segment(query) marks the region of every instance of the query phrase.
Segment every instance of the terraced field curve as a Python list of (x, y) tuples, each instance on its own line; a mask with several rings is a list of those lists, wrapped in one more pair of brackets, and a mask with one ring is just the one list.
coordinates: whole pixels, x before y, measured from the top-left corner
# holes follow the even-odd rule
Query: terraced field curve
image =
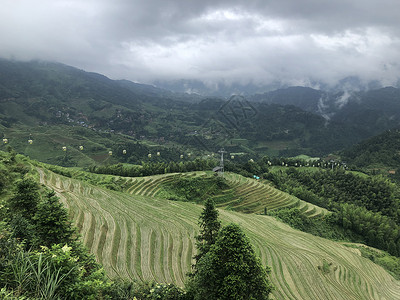
[[(237, 174), (227, 172), (224, 177), (233, 187), (238, 198), (230, 202), (221, 204), (220, 207), (225, 208), (229, 207), (237, 211), (248, 213), (262, 213), (266, 207), (269, 210), (284, 207), (296, 207), (304, 214), (310, 217), (319, 217), (330, 213), (325, 209), (301, 200), (295, 197), (281, 191), (273, 187), (264, 181), (255, 180), (251, 178), (247, 178)], [(237, 200), (244, 199), (241, 201)]]
[[(58, 175), (44, 169), (39, 169), (41, 183), (55, 190), (63, 203), (67, 206), (76, 225), (79, 229), (86, 244), (111, 277), (121, 277), (162, 282), (173, 282), (183, 286), (185, 273), (189, 271), (194, 253), (194, 237), (198, 229), (197, 223), (202, 207), (191, 203), (177, 202), (147, 196), (111, 191), (76, 180)], [(320, 238), (295, 230), (271, 217), (220, 210), (223, 223), (234, 222), (240, 224), (255, 247), (264, 264), (271, 266), (271, 278), (276, 288), (272, 295), (276, 299), (400, 299), (400, 282), (395, 280), (383, 269), (338, 243)], [(317, 267), (322, 265), (324, 260), (331, 264), (329, 272), (325, 273)], [(153, 196), (157, 192), (148, 186), (146, 193)], [(152, 178), (162, 180), (163, 176)]]
[[(214, 199), (218, 207), (248, 213), (263, 213), (265, 208), (269, 210), (284, 207), (296, 207), (304, 214), (311, 217), (318, 217), (328, 214), (327, 210), (312, 204), (308, 203), (281, 191), (264, 182), (242, 176), (234, 173), (226, 172), (224, 177), (226, 181), (232, 188), (224, 193), (215, 196)], [(126, 191), (131, 194), (140, 196), (151, 197), (157, 197), (162, 195), (163, 186), (168, 183), (178, 178), (201, 177), (213, 176), (213, 172), (190, 172), (181, 174), (176, 173), (151, 176), (129, 179), (126, 183)], [(234, 198), (225, 202), (226, 194), (234, 195)]]

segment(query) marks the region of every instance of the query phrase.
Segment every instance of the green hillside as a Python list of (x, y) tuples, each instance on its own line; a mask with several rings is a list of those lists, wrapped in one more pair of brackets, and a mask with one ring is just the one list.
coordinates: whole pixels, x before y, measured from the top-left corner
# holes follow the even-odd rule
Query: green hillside
[(328, 210), (306, 202), (281, 191), (273, 187), (265, 181), (260, 181), (230, 172), (225, 172), (223, 178), (215, 176), (215, 173), (211, 171), (203, 171), (199, 172), (175, 173), (124, 179), (126, 178), (118, 178), (118, 182), (122, 189), (128, 193), (136, 196), (163, 198), (171, 200), (186, 201), (201, 203), (208, 197), (212, 197), (217, 206), (224, 209), (247, 213), (253, 213), (262, 214), (267, 210), (286, 207), (297, 208), (306, 216), (313, 217), (321, 217), (328, 214)]
[[(135, 189), (134, 183), (137, 179), (133, 178), (131, 188), (126, 192), (116, 192), (81, 181), (55, 174), (43, 168), (39, 168), (40, 182), (55, 190), (67, 207), (87, 246), (96, 256), (111, 277), (119, 276), (144, 280), (154, 279), (160, 282), (174, 282), (183, 286), (186, 274), (189, 270), (195, 250), (195, 236), (198, 230), (197, 220), (203, 207), (189, 202), (171, 201), (156, 197), (156, 185), (143, 185)], [(250, 238), (264, 264), (271, 266), (271, 279), (277, 288), (273, 293), (273, 299), (400, 299), (400, 283), (380, 267), (360, 256), (359, 250), (346, 247), (339, 243), (320, 238), (295, 230), (271, 217), (253, 214), (246, 214), (220, 209), (220, 215), (223, 223), (234, 222), (240, 224)], [(149, 182), (162, 182), (163, 175), (140, 179)]]
[[(126, 81), (116, 81), (99, 74), (91, 73), (61, 64), (39, 61), (23, 62), (0, 60), (0, 138), (7, 138), (16, 151), (45, 162), (67, 166), (84, 166), (107, 163), (107, 153), (118, 149), (117, 145), (138, 142), (149, 147), (147, 153), (136, 155), (129, 151), (125, 158), (119, 157), (113, 161), (138, 163), (146, 157), (152, 146), (173, 152), (191, 152), (200, 155), (209, 154), (223, 147), (231, 153), (243, 153), (253, 156), (293, 156), (304, 153), (314, 156), (320, 156), (345, 148), (363, 139), (398, 125), (397, 119), (392, 120), (387, 116), (388, 110), (381, 111), (375, 106), (369, 106), (366, 114), (371, 113), (369, 118), (357, 116), (356, 108), (340, 114), (345, 116), (329, 122), (317, 113), (303, 110), (308, 108), (298, 103), (315, 103), (319, 92), (301, 93), (304, 89), (290, 89), (290, 97), (297, 101), (273, 103), (251, 102), (244, 98), (237, 96), (227, 99), (204, 98), (183, 94), (177, 94), (149, 86)], [(383, 90), (368, 94), (370, 102), (380, 97), (389, 98), (390, 112), (396, 113), (398, 109), (394, 101), (398, 93)], [(82, 141), (86, 147), (83, 156), (76, 150)], [(63, 146), (71, 150), (69, 158), (59, 151)], [(166, 157), (170, 160), (178, 160), (179, 154)], [(27, 141), (32, 137), (33, 147), (27, 147)], [(368, 119), (368, 123), (376, 125), (367, 127), (364, 122)]]
[(352, 147), (342, 151), (342, 157), (349, 163), (362, 168), (382, 168), (387, 169), (392, 168), (398, 168), (400, 160), (399, 152), (400, 144), (400, 131), (397, 129), (393, 129), (385, 132), (379, 135), (370, 138)]

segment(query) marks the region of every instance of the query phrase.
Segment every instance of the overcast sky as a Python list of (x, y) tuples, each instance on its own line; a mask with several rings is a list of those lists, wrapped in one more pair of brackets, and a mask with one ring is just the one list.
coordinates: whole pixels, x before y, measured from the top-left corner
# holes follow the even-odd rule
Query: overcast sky
[(62, 62), (89, 71), (100, 72), (114, 79), (124, 78), (145, 83), (157, 79), (199, 79), (209, 82), (218, 81), (263, 84), (279, 81), (289, 84), (306, 85), (315, 80), (333, 84), (346, 76), (359, 76), (364, 80), (379, 80), (385, 85), (393, 85), (400, 76), (400, 0), (168, 0), (0, 0), (0, 56), (4, 58), (27, 59), (42, 59)]

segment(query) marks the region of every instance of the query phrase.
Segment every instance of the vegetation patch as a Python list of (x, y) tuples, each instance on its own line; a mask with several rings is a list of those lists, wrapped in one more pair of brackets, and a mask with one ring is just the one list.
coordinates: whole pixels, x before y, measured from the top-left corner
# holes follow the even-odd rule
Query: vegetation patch
[(273, 210), (268, 211), (268, 215), (275, 217), (294, 228), (318, 236), (334, 240), (340, 240), (338, 241), (349, 240), (358, 240), (362, 239), (362, 237), (348, 232), (341, 227), (337, 225), (335, 220), (334, 215), (329, 215), (319, 218), (311, 218), (307, 216), (303, 213), (297, 208), (286, 208), (284, 207)]
[[(324, 274), (329, 274), (331, 271), (332, 262), (329, 262), (324, 259), (323, 258), (322, 265), (318, 265), (318, 269)], [(336, 270), (336, 267), (333, 269)]]
[(229, 194), (230, 186), (222, 177), (215, 176), (199, 177), (195, 177), (182, 176), (174, 178), (172, 181), (167, 182), (162, 186), (168, 199), (172, 200), (185, 201), (190, 201), (198, 203), (201, 203), (205, 200), (210, 197), (214, 197), (228, 191), (226, 198), (230, 198), (234, 196), (231, 192)]
[(304, 172), (292, 167), (264, 173), (264, 178), (268, 179), (277, 187), (303, 200), (323, 207), (333, 212), (332, 221), (343, 229), (348, 237), (352, 236), (357, 239), (349, 239), (355, 242), (363, 242), (370, 246), (385, 250), (396, 256), (400, 256), (400, 191), (397, 186), (388, 179), (381, 176), (363, 176), (340, 169), (330, 170), (320, 170), (316, 172)]
[(362, 256), (369, 259), (378, 265), (382, 266), (385, 269), (397, 280), (400, 280), (400, 257), (393, 256), (386, 252), (362, 245), (354, 244), (344, 244), (345, 246), (358, 249), (360, 250)]

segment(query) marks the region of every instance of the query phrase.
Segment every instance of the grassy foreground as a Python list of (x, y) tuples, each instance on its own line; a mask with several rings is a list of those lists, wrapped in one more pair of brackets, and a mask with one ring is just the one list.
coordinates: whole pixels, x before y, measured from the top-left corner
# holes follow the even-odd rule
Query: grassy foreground
[[(45, 169), (39, 169), (41, 182), (56, 191), (62, 202), (66, 205), (88, 248), (104, 266), (110, 277), (120, 277), (163, 282), (172, 282), (183, 286), (185, 274), (189, 271), (195, 251), (195, 236), (198, 230), (197, 221), (203, 206), (185, 202), (170, 201), (155, 197), (112, 191), (83, 182), (55, 174)], [(295, 230), (271, 217), (220, 210), (220, 216), (223, 223), (233, 222), (239, 224), (250, 238), (263, 263), (271, 266), (271, 279), (276, 288), (272, 295), (275, 299), (400, 299), (400, 282), (391, 277), (383, 268), (360, 256), (359, 250), (346, 247), (338, 243), (320, 238)]]

